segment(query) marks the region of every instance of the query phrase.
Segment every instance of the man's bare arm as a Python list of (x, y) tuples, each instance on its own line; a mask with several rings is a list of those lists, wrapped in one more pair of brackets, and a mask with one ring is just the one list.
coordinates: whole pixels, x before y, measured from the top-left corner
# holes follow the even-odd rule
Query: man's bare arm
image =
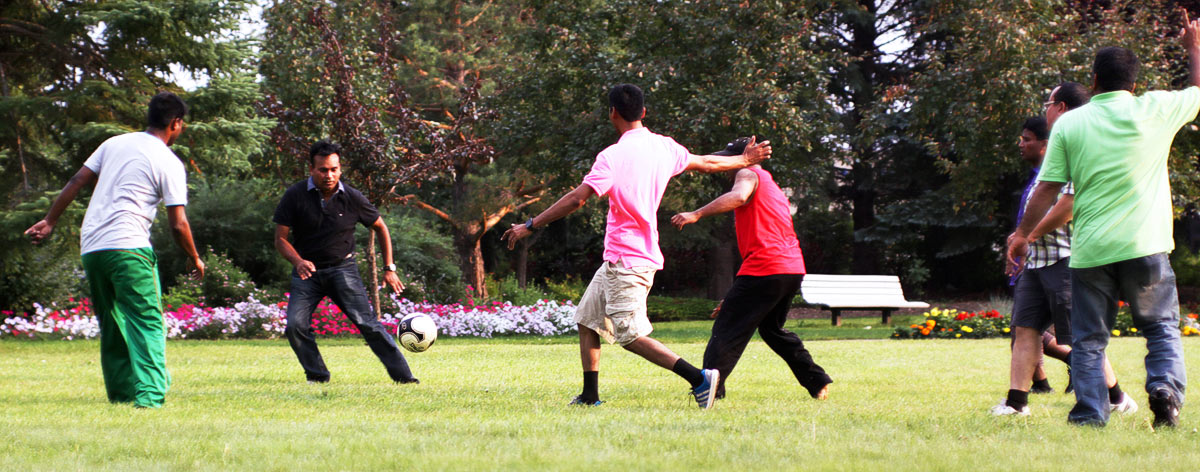
[(692, 212), (684, 212), (674, 215), (671, 220), (672, 224), (681, 230), (685, 225), (694, 223), (704, 217), (731, 211), (745, 204), (751, 197), (756, 190), (758, 183), (758, 176), (753, 170), (743, 169), (737, 173), (733, 187), (729, 192), (723, 194), (699, 209)]
[(1029, 234), (1027, 239), (1036, 240), (1060, 228), (1068, 223), (1072, 219), (1073, 203), (1073, 194), (1068, 194), (1062, 196)]
[(311, 276), (315, 271), (315, 266), (312, 262), (305, 260), (301, 257), (287, 238), (290, 232), (290, 227), (277, 224), (274, 243), (277, 250), (280, 254), (294, 266), (299, 277), (304, 280)]
[(756, 136), (751, 138), (742, 155), (734, 156), (700, 155), (691, 155), (685, 171), (692, 170), (707, 173), (712, 173), (743, 168), (752, 165), (760, 163), (764, 160), (769, 159), (772, 151), (769, 140), (756, 144)]
[[(583, 206), (590, 197), (595, 195), (595, 191), (588, 184), (582, 184), (566, 194), (544, 211), (532, 219), (532, 226), (536, 228), (543, 227), (576, 211)], [(517, 241), (532, 234), (531, 230), (522, 223), (516, 223), (502, 235), (502, 241), (507, 241), (509, 250), (514, 248)]]
[(25, 236), (30, 236), (34, 244), (38, 244), (51, 234), (61, 215), (74, 199), (83, 187), (93, 187), (99, 175), (87, 167), (83, 166), (71, 177), (51, 206), (45, 218), (36, 223), (24, 232)]
[(195, 246), (189, 222), (186, 215), (185, 206), (180, 205), (167, 206), (168, 219), (172, 234), (176, 243), (188, 256), (191, 267), (195, 270), (197, 278), (203, 278), (206, 268), (204, 263), (201, 259)]

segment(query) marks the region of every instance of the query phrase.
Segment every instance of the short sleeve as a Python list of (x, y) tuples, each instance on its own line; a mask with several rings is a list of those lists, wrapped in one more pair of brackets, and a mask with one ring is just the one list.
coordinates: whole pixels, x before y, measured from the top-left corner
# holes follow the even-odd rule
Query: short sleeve
[(358, 219), (361, 224), (368, 227), (372, 226), (380, 217), (379, 210), (359, 191), (355, 190), (351, 192), (347, 192), (354, 201), (355, 205), (358, 209)]
[(584, 177), (583, 182), (594, 190), (597, 195), (602, 197), (606, 195), (612, 187), (614, 182), (612, 171), (607, 158), (604, 153), (600, 153), (597, 157), (589, 173)]
[(1164, 95), (1164, 99), (1160, 101), (1160, 110), (1171, 125), (1176, 129), (1196, 119), (1198, 110), (1200, 110), (1200, 87), (1192, 86), (1183, 90), (1158, 92)]
[(186, 173), (183, 166), (173, 154), (172, 157), (174, 165), (165, 166), (164, 173), (162, 177), (162, 192), (163, 202), (165, 206), (174, 206), (187, 205), (187, 194), (188, 190), (187, 186)]
[(296, 204), (296, 193), (290, 190), (286, 191), (278, 204), (273, 215), (273, 222), (278, 225), (294, 227), (294, 216)]
[[(1038, 175), (1038, 181), (1063, 182), (1069, 182), (1069, 176), (1065, 138), (1062, 131), (1065, 126), (1056, 126), (1052, 129), (1043, 163)], [(1061, 120), (1058, 124), (1063, 124)]]
[(97, 174), (100, 174), (102, 168), (106, 149), (108, 144), (107, 140), (99, 146), (90, 156), (83, 165)]
[(667, 138), (669, 154), (674, 158), (674, 165), (671, 173), (672, 177), (681, 174), (687, 167), (691, 156), (691, 153), (683, 146), (679, 144), (672, 138)]

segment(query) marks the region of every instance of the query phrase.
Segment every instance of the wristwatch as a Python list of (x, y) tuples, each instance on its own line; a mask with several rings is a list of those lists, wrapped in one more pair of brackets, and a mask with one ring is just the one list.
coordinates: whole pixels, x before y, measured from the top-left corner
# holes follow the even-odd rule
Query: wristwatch
[(388, 264), (384, 266), (385, 271), (389, 271), (394, 272), (396, 271), (396, 266), (393, 262), (393, 264)]
[(524, 224), (524, 225), (528, 230), (532, 231), (534, 230), (533, 219), (534, 218), (529, 218)]

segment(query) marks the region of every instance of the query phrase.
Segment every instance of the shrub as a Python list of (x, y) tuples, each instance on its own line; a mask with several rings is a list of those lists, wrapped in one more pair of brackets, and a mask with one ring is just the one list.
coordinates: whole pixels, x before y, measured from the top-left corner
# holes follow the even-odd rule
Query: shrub
[(650, 296), (647, 300), (648, 317), (654, 321), (707, 320), (719, 302), (701, 298), (693, 298)]
[[(231, 177), (208, 177), (202, 180), (193, 178), (189, 186), (189, 203), (186, 211), (197, 247), (209, 246), (217, 253), (223, 254), (260, 286), (287, 288), (292, 266), (276, 252), (274, 246), (275, 224), (272, 220), (275, 208), (285, 188), (276, 182), (259, 179), (238, 179)], [(164, 220), (166, 211), (160, 209), (160, 219), (152, 228), (152, 240), (159, 257), (160, 275), (170, 285), (179, 280), (176, 275), (186, 272), (187, 257), (174, 241), (169, 227)]]
[(201, 280), (195, 280), (187, 273), (182, 273), (177, 276), (175, 285), (164, 298), (164, 305), (172, 307), (180, 307), (188, 305), (205, 305), (215, 307), (230, 307), (239, 302), (246, 300), (256, 289), (255, 283), (250, 279), (247, 273), (239, 268), (224, 254), (217, 254), (210, 246), (203, 258), (206, 268), (206, 276)]
[[(398, 209), (385, 217), (393, 245), (393, 256), (398, 267), (398, 274), (406, 286), (402, 297), (417, 300), (431, 300), (444, 303), (460, 298), (465, 290), (461, 271), (457, 263), (458, 257), (453, 247), (452, 236), (441, 233), (426, 219), (409, 215), (404, 209)], [(366, 242), (366, 231), (360, 231), (359, 254), (365, 253)], [(366, 271), (366, 264), (359, 265)]]
[(85, 207), (77, 202), (71, 204), (61, 217), (52, 236), (38, 246), (34, 246), (22, 232), (44, 217), (56, 192), (47, 192), (37, 200), (20, 204), (12, 211), (0, 211), (0, 300), (0, 309), (23, 311), (32, 309), (35, 303), (65, 303), (71, 298), (83, 298), (87, 293), (87, 286), (79, 255), (79, 227)]

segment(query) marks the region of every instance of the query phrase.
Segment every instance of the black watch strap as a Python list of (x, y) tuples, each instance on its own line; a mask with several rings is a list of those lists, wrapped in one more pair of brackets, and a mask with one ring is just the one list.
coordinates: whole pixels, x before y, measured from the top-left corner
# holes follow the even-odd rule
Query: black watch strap
[(533, 219), (531, 218), (524, 223), (524, 225), (528, 230), (532, 231), (534, 230)]

